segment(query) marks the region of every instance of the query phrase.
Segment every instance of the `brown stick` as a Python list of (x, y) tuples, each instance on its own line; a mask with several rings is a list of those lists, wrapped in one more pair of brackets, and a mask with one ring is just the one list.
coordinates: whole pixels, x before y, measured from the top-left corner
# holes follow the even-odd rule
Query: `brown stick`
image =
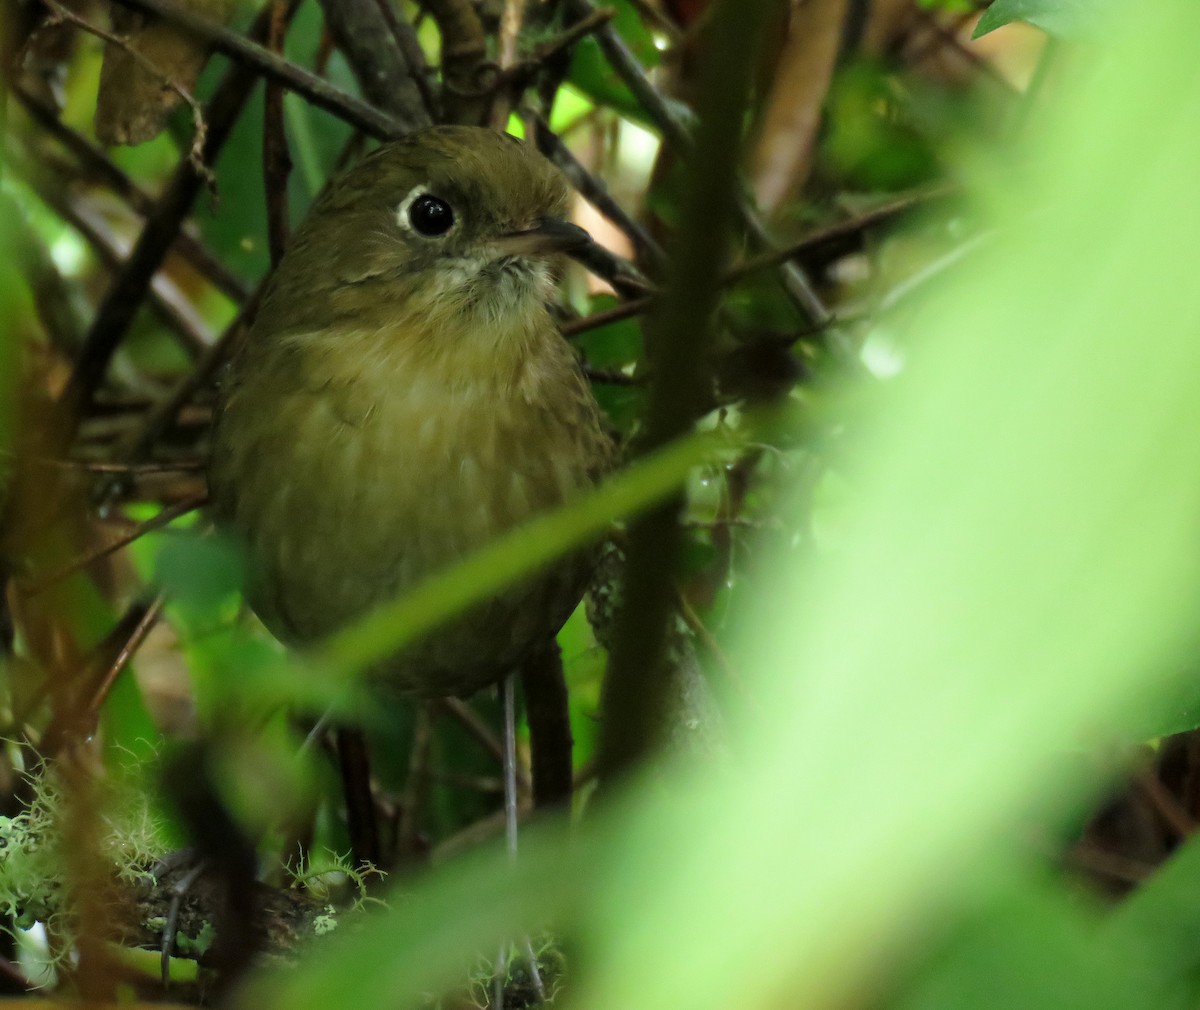
[(484, 79), (484, 71), (488, 67), (486, 38), (480, 18), (468, 0), (427, 0), (426, 7), (438, 24), (441, 40), (444, 116), (450, 122), (484, 126), (488, 119), (494, 82)]
[(193, 496), (163, 508), (159, 513), (150, 519), (140, 523), (108, 544), (75, 558), (71, 562), (47, 576), (22, 588), (26, 594), (32, 596), (42, 592), (91, 564), (112, 554), (148, 533), (161, 528), (178, 518), (200, 508), (207, 502), (207, 494)]
[(424, 63), (419, 46), (404, 46), (400, 41), (404, 26), (397, 11), (385, 15), (385, 7), (376, 0), (320, 0), (326, 23), (336, 45), (345, 55), (365, 96), (377, 107), (392, 116), (406, 133), (430, 125), (432, 120), (426, 90), (422, 90)]
[[(292, 167), (284, 124), (283, 87), (278, 81), (270, 80), (265, 84), (263, 135), (263, 171), (270, 260), (272, 267), (278, 266), (288, 243), (290, 224), (287, 186)], [(268, 47), (274, 52), (282, 54), (287, 25), (286, 12), (289, 0), (271, 0)]]
[(646, 296), (621, 303), (609, 309), (563, 324), (560, 328), (563, 335), (567, 337), (578, 335), (583, 332), (639, 315), (649, 310), (653, 303), (653, 296)]

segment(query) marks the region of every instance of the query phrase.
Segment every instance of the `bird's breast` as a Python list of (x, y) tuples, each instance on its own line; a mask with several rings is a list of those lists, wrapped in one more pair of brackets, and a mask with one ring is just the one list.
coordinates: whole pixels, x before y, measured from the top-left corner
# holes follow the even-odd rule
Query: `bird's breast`
[[(269, 366), (237, 375), (219, 426), (212, 473), (218, 509), (247, 546), (251, 571), (250, 602), (279, 637), (300, 641), (321, 637), (532, 516), (571, 499), (593, 482), (604, 441), (591, 395), (557, 333), (546, 361), (524, 361), (508, 381), (465, 382), (409, 359), (348, 374), (310, 362), (307, 381), (283, 385)], [(578, 582), (578, 576), (557, 574), (533, 595), (578, 592), (556, 584)], [(516, 615), (496, 615), (508, 636)], [(546, 606), (545, 601), (524, 599), (513, 606)]]

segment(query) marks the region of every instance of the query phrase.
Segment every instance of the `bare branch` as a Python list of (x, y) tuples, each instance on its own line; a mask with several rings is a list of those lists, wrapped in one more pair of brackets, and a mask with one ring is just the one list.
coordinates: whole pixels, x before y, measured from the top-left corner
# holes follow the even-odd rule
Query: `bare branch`
[(73, 560), (61, 568), (35, 582), (22, 587), (25, 594), (31, 596), (41, 593), (89, 565), (112, 554), (148, 533), (164, 527), (176, 519), (200, 508), (207, 502), (207, 493), (193, 496), (163, 508), (159, 513), (150, 519), (135, 525), (129, 530), (112, 541)]
[[(102, 383), (108, 364), (124, 336), (151, 281), (179, 232), (201, 187), (203, 179), (194, 169), (189, 158), (185, 158), (177, 168), (143, 230), (121, 273), (109, 289), (88, 333), (66, 388), (60, 397), (61, 427), (57, 437), (69, 444), (95, 391)], [(209, 130), (205, 156), (211, 160), (223, 145), (248, 98), (254, 79), (253, 71), (236, 64), (222, 81), (208, 109)], [(267, 15), (259, 15), (252, 30), (261, 38), (267, 31)]]
[[(277, 266), (288, 243), (290, 223), (287, 185), (292, 166), (284, 124), (283, 89), (279, 82), (270, 79), (265, 85), (263, 131), (263, 170), (269, 253), (272, 267)], [(271, 0), (268, 45), (271, 51), (282, 54), (286, 30), (286, 11), (289, 0)]]
[[(387, 17), (379, 0), (320, 0), (326, 22), (334, 41), (346, 56), (364, 94), (376, 107), (391, 115), (406, 133), (429, 125), (432, 120), (426, 89), (422, 89), (424, 66), (418, 46), (402, 46), (398, 33), (412, 30), (393, 9)], [(414, 64), (414, 55), (422, 61)]]
[[(101, 185), (128, 203), (135, 212), (144, 217), (149, 215), (155, 206), (155, 199), (134, 181), (99, 148), (61, 121), (56, 110), (44, 99), (14, 83), (13, 93), (36, 123), (74, 156), (88, 180)], [(247, 298), (247, 286), (200, 240), (184, 229), (177, 236), (174, 249), (221, 292), (236, 303)]]
[(487, 45), (482, 22), (468, 0), (427, 0), (425, 6), (438, 24), (441, 40), (444, 116), (450, 122), (484, 126), (488, 119), (498, 68), (487, 59)]
[(582, 196), (631, 240), (639, 260), (654, 274), (661, 276), (666, 266), (665, 253), (651, 235), (613, 199), (604, 182), (585, 168), (551, 129), (543, 118), (530, 110), (522, 110), (521, 115), (539, 150), (558, 167)]

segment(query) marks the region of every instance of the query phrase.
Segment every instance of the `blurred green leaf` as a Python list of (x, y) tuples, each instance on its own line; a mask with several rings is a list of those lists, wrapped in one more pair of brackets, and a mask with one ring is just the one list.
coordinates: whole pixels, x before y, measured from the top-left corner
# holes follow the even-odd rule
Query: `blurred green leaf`
[(883, 68), (860, 61), (837, 75), (828, 96), (827, 131), (821, 143), (821, 155), (849, 187), (862, 190), (900, 190), (928, 181), (935, 173), (937, 160), (930, 142), (919, 128), (906, 103), (898, 98), (894, 85)]
[(212, 613), (220, 603), (235, 595), (242, 585), (243, 565), (239, 549), (226, 538), (190, 532), (166, 537), (157, 554), (154, 580), (178, 604), (204, 614)]
[[(215, 202), (202, 195), (194, 215), (202, 237), (218, 254), (226, 265), (247, 281), (255, 281), (265, 273), (270, 261), (266, 241), (266, 216), (262, 167), (262, 138), (263, 132), (262, 85), (258, 84), (245, 109), (231, 131), (213, 167), (217, 178), (217, 198)], [(213, 61), (206, 69), (197, 88), (213, 88), (222, 61)]]
[(985, 906), (955, 925), (947, 943), (930, 964), (925, 965), (908, 992), (892, 1005), (897, 1010), (960, 1010), (964, 1008), (1011, 1007), (1026, 1010), (1105, 1010), (1149, 1010), (1158, 1006), (1145, 995), (1131, 999), (1125, 983), (1129, 961), (1096, 941), (1097, 912), (1085, 900), (1069, 900), (1056, 881), (1047, 877), (1022, 876), (989, 894)]

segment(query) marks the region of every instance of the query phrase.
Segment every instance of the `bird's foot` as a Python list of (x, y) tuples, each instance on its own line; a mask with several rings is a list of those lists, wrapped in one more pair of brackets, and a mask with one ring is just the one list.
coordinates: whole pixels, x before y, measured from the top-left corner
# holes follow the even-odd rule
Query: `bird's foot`
[(519, 953), (513, 958), (510, 944), (503, 944), (498, 953), (494, 969), (490, 1010), (522, 1010), (522, 1008), (538, 1006), (546, 1002), (547, 990), (543, 978), (538, 956), (535, 952), (530, 938), (526, 935), (518, 942)]
[(167, 917), (163, 928), (161, 948), (161, 976), (164, 989), (170, 986), (170, 960), (175, 949), (181, 908), (183, 901), (197, 880), (209, 867), (209, 861), (199, 856), (195, 850), (186, 848), (169, 853), (160, 859), (148, 872), (155, 883), (167, 889), (170, 895)]

